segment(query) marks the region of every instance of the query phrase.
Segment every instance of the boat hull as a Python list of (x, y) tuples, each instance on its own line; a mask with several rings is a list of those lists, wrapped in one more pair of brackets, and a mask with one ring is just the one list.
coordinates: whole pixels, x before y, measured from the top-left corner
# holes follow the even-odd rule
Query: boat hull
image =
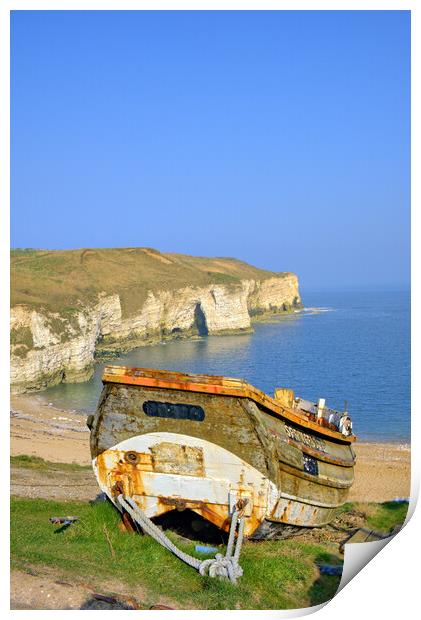
[(91, 421), (91, 450), (93, 465), (100, 486), (113, 502), (120, 492), (131, 495), (150, 518), (172, 510), (191, 509), (224, 530), (228, 531), (232, 507), (239, 498), (247, 499), (245, 536), (258, 533), (265, 521), (286, 525), (312, 527), (324, 525), (331, 521), (345, 501), (353, 481), (355, 456), (348, 438), (326, 436), (285, 419), (248, 398), (155, 387), (106, 383), (95, 415)]

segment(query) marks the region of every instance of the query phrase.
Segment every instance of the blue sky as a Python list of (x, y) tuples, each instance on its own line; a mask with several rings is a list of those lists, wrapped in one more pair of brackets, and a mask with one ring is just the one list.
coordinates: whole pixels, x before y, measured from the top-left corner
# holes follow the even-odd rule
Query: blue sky
[(11, 164), (11, 247), (61, 248), (142, 246), (197, 255), (233, 256), (274, 271), (295, 270), (305, 288), (406, 286), (409, 281), (410, 171), (410, 13), (403, 11), (156, 12), (14, 11), (11, 20)]

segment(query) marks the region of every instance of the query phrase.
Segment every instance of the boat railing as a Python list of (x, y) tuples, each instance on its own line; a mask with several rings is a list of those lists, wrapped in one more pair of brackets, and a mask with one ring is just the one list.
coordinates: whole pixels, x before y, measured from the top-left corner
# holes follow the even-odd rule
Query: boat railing
[(294, 401), (295, 407), (307, 415), (308, 418), (321, 426), (340, 432), (346, 436), (352, 435), (352, 421), (347, 411), (342, 412), (326, 407), (324, 399), (319, 399), (316, 405), (310, 401), (296, 397)]

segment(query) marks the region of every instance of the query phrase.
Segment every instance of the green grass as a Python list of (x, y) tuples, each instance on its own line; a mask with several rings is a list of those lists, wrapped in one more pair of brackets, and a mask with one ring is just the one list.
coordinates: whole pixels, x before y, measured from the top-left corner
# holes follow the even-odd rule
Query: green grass
[(367, 516), (367, 524), (374, 529), (383, 532), (388, 532), (398, 525), (402, 525), (405, 520), (408, 509), (408, 503), (386, 502), (381, 504), (377, 504), (374, 514)]
[(46, 470), (50, 469), (69, 471), (92, 470), (91, 465), (81, 465), (74, 463), (59, 463), (47, 461), (40, 457), (28, 455), (19, 455), (15, 456), (10, 456), (10, 463), (12, 467), (20, 467), (28, 469)]
[[(316, 605), (333, 597), (339, 584), (339, 577), (320, 575), (317, 567), (319, 563), (342, 564), (342, 558), (331, 543), (321, 544), (303, 542), (299, 538), (283, 541), (245, 542), (240, 562), (245, 573), (236, 587), (225, 581), (203, 578), (147, 536), (124, 534), (117, 527), (120, 520), (118, 513), (107, 501), (93, 505), (77, 502), (56, 502), (37, 499), (23, 499), (11, 498), (12, 567), (24, 570), (50, 568), (58, 578), (88, 581), (97, 588), (110, 579), (129, 587), (141, 586), (146, 607), (163, 596), (179, 608), (226, 609), (286, 609)], [(365, 516), (365, 525), (386, 533), (405, 520), (407, 504), (387, 502), (382, 504), (347, 504), (343, 510), (356, 510)], [(49, 463), (37, 457), (21, 456), (11, 458), (14, 465), (37, 468), (65, 467), (64, 464)], [(78, 515), (80, 520), (63, 531), (49, 523), (49, 516)], [(169, 532), (170, 537), (185, 551), (203, 559), (209, 557), (195, 553), (194, 542), (189, 543)], [(81, 468), (76, 465), (68, 465), (69, 468)]]
[[(57, 577), (78, 580), (88, 580), (97, 587), (106, 580), (113, 579), (127, 586), (139, 585), (150, 603), (160, 596), (164, 596), (180, 608), (233, 609), (285, 609), (315, 605), (333, 597), (339, 584), (339, 577), (320, 576), (317, 566), (318, 562), (341, 563), (341, 557), (323, 545), (302, 543), (292, 540), (259, 542), (245, 542), (240, 559), (244, 574), (237, 586), (218, 579), (204, 578), (160, 546), (150, 537), (123, 533), (118, 529), (119, 515), (111, 504), (103, 502), (94, 504), (11, 498), (11, 546), (12, 568), (24, 569), (50, 567)], [(49, 522), (49, 516), (78, 515), (80, 520), (61, 532)], [(195, 554), (194, 542), (188, 543), (177, 538), (177, 544), (186, 551), (203, 559), (209, 556)], [(171, 539), (176, 540), (175, 535), (170, 533)]]
[[(49, 250), (11, 250), (11, 305), (24, 304), (36, 309), (43, 308), (57, 313), (67, 321), (53, 320), (51, 326), (59, 334), (65, 332), (66, 322), (72, 319), (65, 310), (71, 308), (73, 313), (82, 304), (89, 305), (98, 302), (98, 293), (119, 294), (121, 302), (123, 316), (128, 317), (138, 312), (146, 300), (149, 291), (174, 290), (189, 286), (204, 286), (214, 284), (221, 284), (237, 287), (242, 279), (264, 280), (275, 275), (282, 278), (282, 274), (260, 269), (238, 260), (229, 258), (206, 258), (175, 254), (165, 254), (149, 248), (118, 248), (112, 249)], [(27, 335), (15, 334), (18, 341)]]
[(387, 534), (397, 526), (404, 523), (408, 509), (408, 502), (401, 503), (397, 502), (371, 503), (348, 502), (342, 506), (341, 512), (348, 512), (353, 510), (361, 513), (365, 521), (364, 526), (369, 527), (380, 532)]

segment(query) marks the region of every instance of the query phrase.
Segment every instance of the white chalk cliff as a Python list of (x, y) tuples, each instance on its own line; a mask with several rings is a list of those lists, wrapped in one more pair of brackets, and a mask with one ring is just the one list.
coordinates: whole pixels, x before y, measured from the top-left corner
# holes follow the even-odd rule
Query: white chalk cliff
[(23, 304), (15, 305), (11, 311), (11, 333), (26, 334), (26, 345), (20, 341), (11, 343), (11, 382), (13, 391), (18, 392), (43, 389), (62, 381), (69, 382), (83, 381), (89, 378), (93, 372), (95, 351), (121, 351), (164, 339), (197, 335), (231, 333), (250, 330), (253, 318), (266, 313), (286, 311), (301, 305), (297, 277), (291, 272), (260, 280), (250, 279), (240, 280), (237, 285), (211, 284), (207, 286), (188, 286), (174, 290), (148, 291), (146, 299), (138, 310), (130, 316), (123, 316), (119, 294), (100, 293), (95, 304), (79, 305), (71, 321), (61, 314)]

